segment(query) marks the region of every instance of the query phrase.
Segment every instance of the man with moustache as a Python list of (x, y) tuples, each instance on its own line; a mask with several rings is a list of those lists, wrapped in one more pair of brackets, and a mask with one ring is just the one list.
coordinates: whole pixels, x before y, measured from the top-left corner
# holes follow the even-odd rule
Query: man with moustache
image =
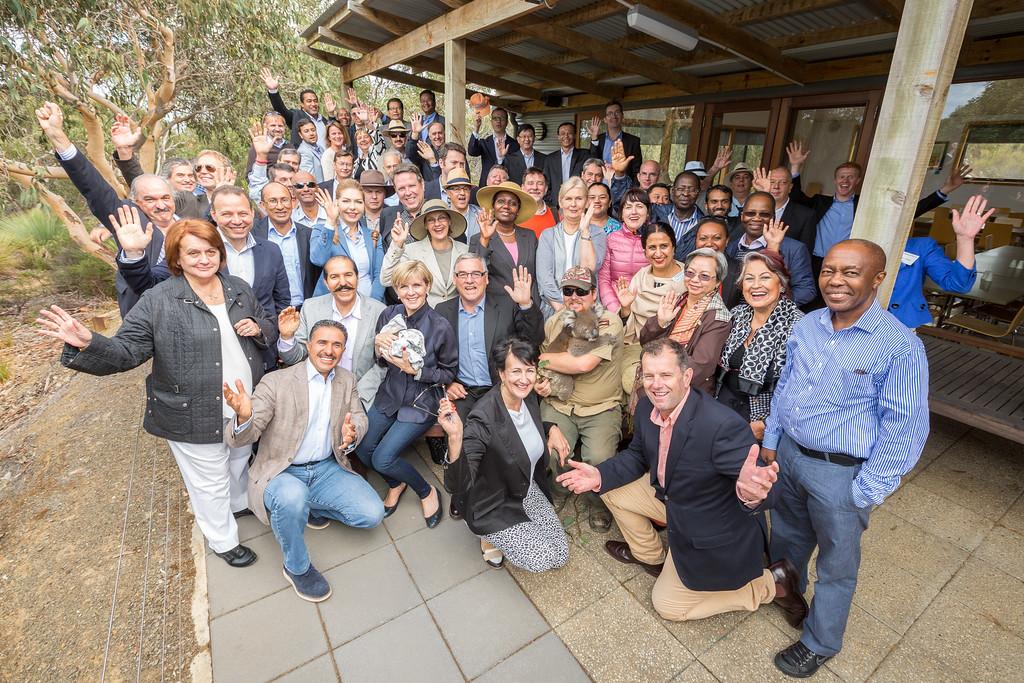
[(885, 278), (886, 254), (876, 243), (853, 238), (834, 245), (825, 255), (818, 283), (827, 307), (804, 316), (794, 327), (787, 343), (787, 361), (774, 392), (763, 439), (763, 458), (779, 462), (778, 498), (772, 511), (771, 558), (790, 558), (800, 575), (800, 593), (806, 590), (808, 561), (817, 547), (815, 594), (799, 640), (776, 655), (774, 664), (789, 677), (809, 677), (841, 650), (860, 563), (860, 543), (872, 509), (893, 493), (920, 457), (929, 433), (928, 368), (924, 347), (919, 338), (877, 302), (877, 290)]
[(672, 189), (672, 204), (668, 206), (652, 205), (652, 214), (655, 220), (662, 221), (671, 225), (676, 235), (676, 260), (681, 261), (694, 249), (696, 234), (696, 225), (704, 215), (697, 206), (697, 199), (700, 193), (701, 182), (699, 176), (690, 171), (683, 171), (676, 176)]
[(347, 369), (337, 367), (344, 354), (349, 334), (343, 324), (325, 319), (311, 327), (307, 361), (265, 376), (249, 396), (239, 380), (234, 388), (225, 383), (223, 391), (225, 401), (237, 414), (226, 440), (235, 447), (260, 441), (260, 447), (251, 466), (248, 490), (249, 507), (260, 521), (271, 527), (284, 555), (283, 574), (300, 598), (312, 602), (324, 601), (331, 595), (331, 586), (310, 560), (303, 534), (308, 524), (321, 529), (332, 519), (356, 528), (373, 528), (385, 517), (382, 502), (370, 484), (353, 471), (348, 458), (367, 431), (367, 417), (357, 394), (355, 377)]
[(292, 219), (294, 200), (289, 189), (283, 183), (271, 182), (264, 187), (261, 194), (260, 207), (264, 215), (255, 221), (253, 234), (257, 242), (268, 240), (277, 245), (282, 254), (288, 279), (291, 298), (290, 305), (300, 309), (304, 300), (312, 296), (316, 283), (320, 276), (319, 268), (312, 264), (309, 259), (310, 243), (312, 232), (308, 226), (295, 223)]
[(526, 169), (535, 167), (542, 168), (548, 155), (535, 150), (534, 145), (536, 133), (533, 125), (526, 123), (520, 126), (516, 138), (519, 145), (519, 149), (508, 154), (505, 160), (505, 165), (509, 173), (509, 179), (522, 186)]
[[(776, 223), (774, 199), (769, 193), (757, 191), (748, 196), (739, 215), (744, 231), (730, 240), (725, 252), (730, 262), (730, 272), (739, 273), (744, 256), (749, 252), (770, 249), (780, 253), (790, 274), (790, 296), (798, 307), (812, 302), (817, 294), (808, 251), (803, 243), (784, 234), (780, 242), (776, 231), (785, 229), (784, 225), (777, 226), (774, 231), (768, 230)], [(723, 297), (727, 306), (732, 307), (740, 303), (742, 295), (741, 287), (734, 287), (727, 298)]]
[(377, 387), (384, 378), (385, 370), (375, 363), (372, 343), (376, 321), (385, 306), (381, 301), (358, 294), (359, 275), (358, 268), (353, 260), (345, 256), (334, 256), (325, 263), (322, 276), (329, 293), (308, 299), (300, 312), (288, 307), (278, 316), (279, 334), (277, 352), (285, 365), (294, 365), (308, 357), (307, 345), (312, 327), (321, 320), (333, 320), (344, 325), (350, 338), (341, 359), (341, 366), (356, 376), (358, 393), (365, 407), (372, 403)]
[[(164, 262), (164, 234), (177, 217), (173, 190), (166, 179), (152, 174), (141, 174), (131, 184), (129, 199), (123, 200), (89, 160), (71, 141), (63, 129), (63, 113), (56, 103), (47, 102), (35, 112), (38, 124), (53, 148), (58, 161), (75, 187), (85, 199), (90, 211), (108, 231), (113, 232), (112, 218), (121, 206), (133, 206), (139, 209), (142, 229), (152, 236), (145, 247), (143, 259), (151, 266)], [(141, 293), (134, 290), (119, 270), (115, 284), (119, 309), (123, 317), (136, 304)], [(152, 231), (150, 223), (158, 229)]]
[(547, 179), (548, 193), (545, 199), (550, 206), (557, 206), (557, 200), (561, 185), (571, 177), (581, 175), (582, 165), (591, 155), (588, 150), (576, 147), (576, 125), (571, 122), (563, 122), (558, 126), (557, 133), (559, 144), (559, 150), (551, 154), (545, 159), (543, 169)]

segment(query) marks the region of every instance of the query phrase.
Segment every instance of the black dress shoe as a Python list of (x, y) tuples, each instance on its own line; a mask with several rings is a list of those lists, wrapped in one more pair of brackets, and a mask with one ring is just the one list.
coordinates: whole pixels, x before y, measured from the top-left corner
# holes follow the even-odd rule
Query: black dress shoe
[(230, 550), (223, 552), (215, 552), (215, 554), (231, 566), (240, 568), (248, 566), (254, 563), (257, 559), (256, 553), (246, 546), (239, 544)]
[(408, 485), (403, 485), (402, 491), (399, 495), (394, 505), (389, 506), (385, 505), (384, 508), (384, 517), (386, 518), (390, 516), (394, 513), (398, 506), (400, 502), (401, 498), (408, 489)]
[(448, 452), (448, 443), (446, 437), (427, 437), (426, 440), (432, 461), (438, 465), (443, 465)]
[(234, 518), (237, 519), (247, 516), (253, 516), (254, 514), (251, 509), (247, 508), (243, 509), (233, 513)]
[(774, 659), (775, 666), (786, 675), (798, 678), (807, 678), (815, 674), (818, 669), (832, 657), (815, 654), (799, 640), (792, 645), (778, 653)]
[(462, 501), (460, 496), (452, 496), (449, 507), (449, 514), (452, 519), (458, 520), (462, 519)]
[(440, 522), (442, 518), (444, 505), (440, 492), (434, 489), (437, 495), (438, 505), (436, 511), (428, 517), (425, 517), (425, 523), (428, 528), (435, 528)]
[(772, 601), (781, 608), (789, 625), (795, 629), (801, 629), (809, 610), (808, 604), (799, 590), (799, 579), (796, 569), (789, 560), (784, 558), (768, 567), (776, 584), (776, 598)]
[(635, 564), (641, 567), (650, 575), (656, 578), (659, 576), (664, 566), (664, 563), (654, 564), (650, 564), (639, 561), (633, 555), (627, 543), (622, 541), (608, 540), (605, 544), (605, 548), (606, 552), (618, 561), (628, 564)]

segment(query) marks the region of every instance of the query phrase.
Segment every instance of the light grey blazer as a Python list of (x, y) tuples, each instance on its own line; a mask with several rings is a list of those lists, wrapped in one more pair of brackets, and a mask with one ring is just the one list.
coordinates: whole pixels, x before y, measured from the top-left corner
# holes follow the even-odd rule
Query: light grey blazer
[[(381, 313), (386, 307), (384, 303), (358, 294), (357, 303), (360, 313), (360, 319), (355, 336), (347, 341), (353, 350), (352, 374), (358, 379), (357, 390), (365, 409), (372, 404), (378, 387), (384, 379), (386, 370), (375, 362), (373, 343), (377, 321)], [(303, 361), (307, 356), (306, 342), (309, 338), (309, 332), (317, 321), (333, 318), (333, 294), (330, 293), (308, 299), (303, 304), (300, 315), (300, 324), (295, 336), (295, 344), (287, 351), (278, 351), (284, 363), (290, 366)]]
[[(550, 306), (549, 301), (562, 302), (561, 278), (569, 267), (579, 264), (580, 238), (576, 239), (572, 255), (566, 255), (564, 239), (565, 235), (560, 222), (554, 226), (542, 232), (539, 239), (536, 260), (537, 273), (536, 278), (542, 300), (540, 307), (546, 321), (554, 313), (554, 309)], [(596, 266), (594, 272), (595, 281), (606, 254), (606, 236), (603, 230), (592, 225), (591, 234), (596, 257)]]

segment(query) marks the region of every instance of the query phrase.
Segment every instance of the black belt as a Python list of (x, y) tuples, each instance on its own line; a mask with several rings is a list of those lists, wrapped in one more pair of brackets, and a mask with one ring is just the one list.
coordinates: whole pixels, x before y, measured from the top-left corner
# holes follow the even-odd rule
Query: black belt
[(796, 444), (800, 452), (805, 455), (812, 458), (847, 467), (860, 465), (864, 460), (842, 453), (824, 452), (807, 448), (799, 444)]

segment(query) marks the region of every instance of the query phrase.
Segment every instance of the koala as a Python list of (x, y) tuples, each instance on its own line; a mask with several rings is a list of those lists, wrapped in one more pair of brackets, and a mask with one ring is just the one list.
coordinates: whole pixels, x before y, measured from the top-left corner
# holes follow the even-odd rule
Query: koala
[[(578, 312), (568, 311), (564, 316), (562, 330), (545, 350), (548, 353), (568, 352), (573, 356), (581, 356), (595, 349), (615, 342), (615, 336), (610, 334), (600, 335), (599, 320), (604, 309), (599, 309), (599, 303), (592, 308)], [(539, 374), (550, 379), (551, 395), (565, 402), (572, 394), (575, 382), (574, 377), (545, 368), (541, 368)]]

